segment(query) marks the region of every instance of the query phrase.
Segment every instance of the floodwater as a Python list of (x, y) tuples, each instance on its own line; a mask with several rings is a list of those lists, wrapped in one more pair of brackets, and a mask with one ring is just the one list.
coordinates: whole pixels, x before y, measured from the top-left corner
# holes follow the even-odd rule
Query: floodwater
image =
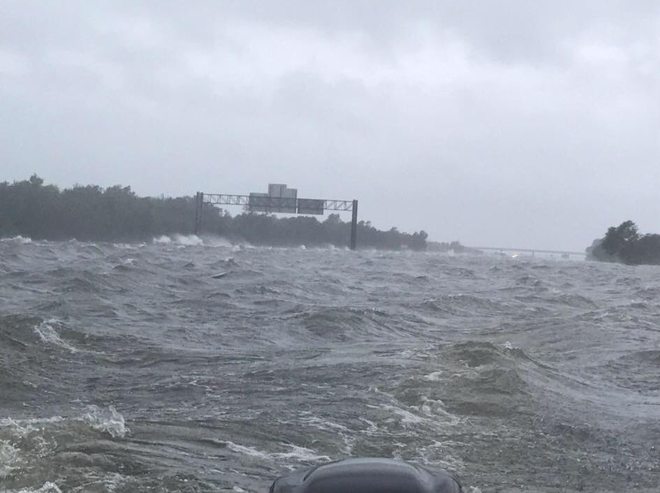
[(33, 242), (19, 238), (0, 241), (0, 492), (266, 492), (273, 478), (285, 471), (333, 459), (360, 456), (396, 457), (455, 471), (468, 492), (656, 492), (660, 481), (660, 268), (520, 257), (457, 256), (429, 253), (231, 247), (218, 240), (164, 239), (144, 245)]

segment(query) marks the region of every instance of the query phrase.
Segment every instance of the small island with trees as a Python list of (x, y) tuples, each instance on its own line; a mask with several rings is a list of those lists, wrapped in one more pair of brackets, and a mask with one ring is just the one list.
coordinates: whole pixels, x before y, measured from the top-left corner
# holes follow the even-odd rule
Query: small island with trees
[(592, 260), (608, 262), (619, 262), (631, 265), (640, 265), (644, 264), (655, 265), (660, 265), (660, 234), (640, 234), (637, 225), (629, 219), (616, 227), (610, 227), (603, 238), (597, 239), (586, 250), (588, 260)]
[[(164, 235), (190, 235), (194, 233), (195, 197), (139, 197), (129, 187), (115, 186), (104, 188), (91, 185), (60, 189), (53, 185), (45, 185), (42, 178), (34, 174), (29, 180), (0, 183), (0, 237), (24, 236), (36, 240), (66, 240), (118, 242), (145, 241)], [(289, 246), (329, 246), (346, 247), (350, 232), (350, 222), (344, 222), (338, 214), (331, 214), (322, 221), (310, 216), (278, 217), (272, 214), (246, 212), (233, 216), (226, 211), (209, 204), (204, 204), (203, 231), (226, 238), (233, 243), (247, 242), (254, 245)], [(396, 250), (426, 250), (428, 233), (422, 231), (409, 234), (395, 228), (385, 231), (377, 229), (368, 221), (359, 221), (357, 231), (361, 248)]]

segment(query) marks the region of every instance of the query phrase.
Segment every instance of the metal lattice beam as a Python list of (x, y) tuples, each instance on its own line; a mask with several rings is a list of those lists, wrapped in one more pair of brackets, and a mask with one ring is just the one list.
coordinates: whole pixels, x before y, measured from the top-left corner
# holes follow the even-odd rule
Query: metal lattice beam
[(215, 205), (249, 205), (249, 196), (245, 195), (238, 195), (216, 194), (206, 194), (206, 192), (203, 196), (205, 201), (203, 202)]
[[(214, 205), (250, 205), (252, 199), (252, 205), (256, 204), (260, 206), (276, 208), (285, 205), (286, 201), (291, 199), (276, 197), (223, 194), (211, 194), (203, 193), (203, 202)], [(342, 211), (351, 212), (353, 209), (353, 200), (348, 200), (321, 199), (324, 204), (324, 210), (333, 211)], [(314, 199), (292, 199), (295, 200), (316, 200)]]
[(339, 200), (324, 200), (324, 210), (345, 211), (353, 211), (353, 201)]

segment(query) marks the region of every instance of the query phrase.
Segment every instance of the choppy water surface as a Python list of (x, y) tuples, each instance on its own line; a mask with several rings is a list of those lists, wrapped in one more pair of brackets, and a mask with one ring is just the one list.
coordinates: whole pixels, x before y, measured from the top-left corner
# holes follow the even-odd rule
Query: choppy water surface
[(265, 492), (275, 476), (288, 469), (349, 456), (397, 457), (458, 471), (468, 492), (657, 491), (660, 473), (660, 269), (553, 260), (325, 250), (264, 249), (154, 243), (149, 245), (104, 245), (3, 240), (0, 251), (0, 491), (48, 492), (233, 491)]

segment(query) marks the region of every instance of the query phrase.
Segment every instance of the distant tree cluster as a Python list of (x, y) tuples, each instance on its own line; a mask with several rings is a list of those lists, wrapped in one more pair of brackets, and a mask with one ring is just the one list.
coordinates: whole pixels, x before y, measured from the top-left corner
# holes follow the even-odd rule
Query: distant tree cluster
[[(0, 183), (0, 237), (20, 236), (36, 239), (61, 240), (74, 239), (84, 241), (147, 241), (157, 236), (178, 234), (187, 235), (194, 233), (195, 202), (193, 197), (168, 198), (139, 197), (128, 187), (116, 186), (105, 188), (94, 186), (78, 186), (61, 190), (52, 185), (45, 185), (40, 177), (34, 175), (28, 180), (11, 183)], [(257, 245), (292, 246), (296, 245), (319, 246), (327, 245), (346, 246), (350, 235), (350, 223), (342, 221), (338, 214), (330, 214), (322, 223), (314, 217), (300, 216), (279, 218), (272, 215), (245, 212), (233, 217), (229, 213), (205, 203), (202, 228), (205, 233), (223, 236), (237, 242), (245, 241)], [(422, 231), (411, 234), (400, 232), (395, 228), (385, 231), (378, 230), (368, 222), (360, 221), (358, 225), (358, 245), (363, 248), (424, 250), (428, 234)]]
[(636, 225), (633, 221), (628, 220), (616, 227), (610, 227), (603, 238), (595, 240), (587, 250), (587, 259), (610, 262), (621, 262), (632, 265), (647, 264), (660, 264), (660, 234), (640, 234)]
[[(351, 226), (349, 222), (343, 222), (338, 214), (331, 214), (321, 223), (316, 217), (302, 216), (279, 218), (273, 215), (254, 213), (245, 213), (232, 217), (226, 212), (218, 216), (217, 209), (213, 207), (209, 218), (208, 209), (204, 213), (204, 231), (213, 232), (233, 240), (245, 240), (254, 245), (269, 245), (280, 246), (303, 245), (312, 246), (333, 245), (341, 247), (347, 246)], [(384, 232), (373, 227), (370, 222), (360, 221), (358, 225), (358, 243), (361, 248), (370, 248), (394, 250), (408, 249), (417, 250), (425, 250), (428, 234), (422, 231), (411, 234), (399, 232), (396, 227)]]

